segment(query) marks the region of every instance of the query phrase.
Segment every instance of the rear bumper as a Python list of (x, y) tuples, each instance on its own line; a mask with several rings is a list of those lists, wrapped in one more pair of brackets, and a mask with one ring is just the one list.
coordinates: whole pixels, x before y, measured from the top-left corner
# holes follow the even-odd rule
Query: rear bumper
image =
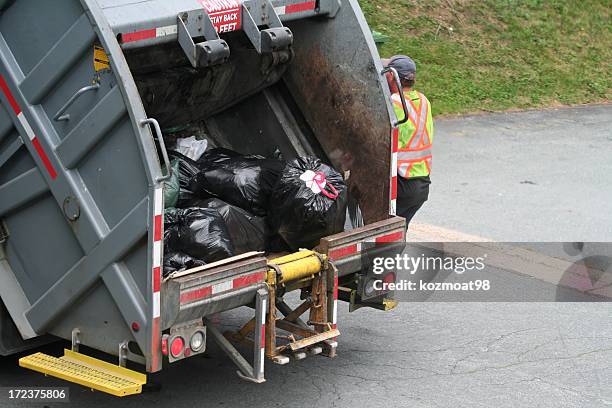
[(327, 255), (338, 271), (338, 293), (335, 299), (350, 303), (349, 311), (353, 311), (363, 306), (370, 307), (386, 311), (392, 309), (395, 304), (391, 299), (391, 292), (380, 292), (379, 296), (365, 300), (363, 291), (364, 283), (367, 279), (366, 275), (362, 270), (362, 249), (365, 243), (380, 243), (405, 242), (405, 218), (395, 216), (385, 220), (377, 222), (346, 232), (323, 238), (317, 250)]
[(194, 320), (206, 316), (250, 304), (254, 301), (257, 290), (266, 286), (265, 282), (267, 270), (267, 263), (265, 258), (256, 254), (250, 257), (241, 256), (233, 262), (229, 259), (216, 266), (212, 265), (205, 267), (197, 268), (186, 274), (179, 274), (163, 282), (162, 291), (163, 296), (162, 307), (162, 331), (177, 324)]
[(374, 243), (399, 242), (405, 241), (405, 218), (395, 216), (385, 220), (377, 222), (349, 231), (326, 237), (322, 239), (317, 251), (327, 255), (338, 270), (339, 277), (350, 275), (361, 271), (361, 256), (362, 244), (367, 242)]

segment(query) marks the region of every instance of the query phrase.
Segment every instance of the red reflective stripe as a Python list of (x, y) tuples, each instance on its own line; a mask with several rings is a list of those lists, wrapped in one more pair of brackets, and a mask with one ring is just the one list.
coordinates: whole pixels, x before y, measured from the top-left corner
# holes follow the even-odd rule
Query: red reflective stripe
[(393, 233), (381, 236), (375, 238), (375, 242), (378, 243), (384, 243), (400, 241), (403, 239), (404, 235), (403, 231), (398, 231)]
[(182, 304), (187, 303), (206, 297), (210, 296), (212, 293), (212, 286), (208, 286), (206, 287), (200, 288), (187, 292), (182, 293), (180, 296), (180, 303)]
[(154, 241), (161, 241), (162, 237), (162, 216), (161, 214), (157, 214), (154, 218)]
[(260, 272), (236, 278), (233, 281), (233, 287), (234, 289), (245, 286), (262, 281), (265, 279), (266, 272)]
[(335, 249), (329, 251), (328, 255), (330, 259), (338, 259), (352, 254), (357, 253), (357, 244), (353, 244), (351, 245)]
[(391, 187), (391, 199), (394, 200), (397, 198), (397, 176), (393, 176), (392, 178)]
[(156, 28), (149, 29), (130, 33), (121, 33), (121, 43), (125, 43), (143, 40), (156, 37)]
[(8, 101), (17, 116), (22, 111), (13, 96), (3, 76), (1, 74), (0, 77), (0, 87), (4, 93)]
[(161, 279), (161, 267), (155, 267), (153, 270), (153, 292), (158, 292), (160, 291)]
[(262, 323), (261, 328), (261, 341), (260, 348), (265, 348), (265, 323)]
[(396, 127), (393, 129), (392, 138), (392, 152), (394, 153), (398, 152), (399, 148), (399, 129), (400, 128)]
[[(180, 298), (180, 303), (183, 304), (192, 302), (212, 295), (213, 293), (213, 288), (215, 285), (203, 287), (187, 292), (181, 293)], [(251, 274), (235, 278), (232, 282), (232, 288), (227, 290), (233, 290), (259, 282), (264, 281), (267, 272), (258, 272)]]
[[(57, 177), (57, 173), (50, 161), (46, 153), (42, 147), (37, 137), (32, 138), (32, 143), (34, 147), (42, 161), (52, 180), (55, 180)], [(5, 95), (15, 114), (18, 115), (22, 113), (22, 111), (20, 107), (17, 103), (10, 90), (7, 83), (2, 75), (0, 75), (0, 87)], [(22, 119), (25, 120), (25, 117)]]
[(285, 14), (314, 10), (316, 6), (316, 1), (310, 1), (291, 5), (287, 5), (285, 8)]
[(37, 137), (31, 140), (44, 165), (49, 173), (50, 176), (53, 181), (57, 176), (57, 174), (50, 161), (48, 157), (40, 144), (40, 143)]

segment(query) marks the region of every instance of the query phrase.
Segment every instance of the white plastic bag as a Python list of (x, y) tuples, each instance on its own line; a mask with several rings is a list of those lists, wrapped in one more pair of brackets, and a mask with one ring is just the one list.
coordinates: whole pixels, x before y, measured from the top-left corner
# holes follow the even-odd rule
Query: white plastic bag
[(176, 150), (180, 153), (195, 161), (196, 161), (200, 158), (207, 148), (208, 142), (207, 140), (196, 140), (195, 136), (191, 136), (187, 138), (181, 138), (177, 139), (177, 146)]

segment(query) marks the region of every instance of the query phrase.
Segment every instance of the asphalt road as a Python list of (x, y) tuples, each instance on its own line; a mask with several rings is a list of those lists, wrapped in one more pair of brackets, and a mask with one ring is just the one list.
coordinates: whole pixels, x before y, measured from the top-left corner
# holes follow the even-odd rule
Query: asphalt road
[[(373, 310), (360, 310), (349, 315), (344, 308), (340, 311), (341, 332), (339, 354), (335, 360), (315, 355), (285, 366), (266, 365), (267, 382), (260, 385), (246, 383), (235, 376), (235, 369), (218, 349), (212, 344), (208, 358), (192, 358), (173, 366), (149, 380), (163, 384), (161, 390), (119, 400), (110, 396), (71, 385), (71, 407), (140, 407), (155, 406), (176, 408), (215, 407), (409, 407), (552, 407), (603, 407), (612, 405), (612, 366), (612, 323), (609, 304), (569, 303), (506, 303), (502, 304), (478, 303), (406, 303), (384, 316)], [(63, 382), (21, 369), (12, 358), (0, 359), (0, 376), (3, 386), (64, 386)], [(43, 407), (43, 404), (8, 404), (12, 407)], [(61, 344), (46, 351), (61, 355)], [(225, 321), (238, 323), (237, 314), (233, 313)], [(67, 404), (46, 404), (50, 407), (65, 407)]]
[(609, 241), (612, 237), (612, 104), (606, 105), (513, 113), (488, 114), (436, 121), (431, 193), (431, 199), (413, 219), (417, 222), (441, 226), (466, 233), (506, 242), (519, 241)]
[[(336, 360), (315, 355), (282, 367), (266, 363), (266, 383), (259, 385), (242, 382), (235, 374), (235, 368), (213, 343), (207, 356), (185, 360), (150, 378), (151, 382), (163, 384), (160, 390), (120, 400), (71, 385), (71, 404), (46, 404), (50, 407), (203, 407), (468, 407), (604, 407), (612, 405), (612, 308), (606, 303), (427, 303), (404, 303), (389, 313), (362, 309), (349, 315), (344, 304), (339, 313), (339, 348)], [(417, 216), (418, 221), (499, 240), (571, 240), (610, 240), (612, 236), (612, 133), (612, 105), (551, 111), (487, 115), (438, 121), (431, 200)], [(17, 367), (16, 358), (0, 358), (0, 386), (59, 386), (65, 383)], [(244, 310), (219, 316), (224, 325), (235, 328), (247, 317)], [(46, 351), (59, 356), (62, 344), (47, 347)], [(9, 407), (40, 407), (44, 404), (11, 403)], [(526, 279), (507, 274), (508, 286), (513, 279)]]

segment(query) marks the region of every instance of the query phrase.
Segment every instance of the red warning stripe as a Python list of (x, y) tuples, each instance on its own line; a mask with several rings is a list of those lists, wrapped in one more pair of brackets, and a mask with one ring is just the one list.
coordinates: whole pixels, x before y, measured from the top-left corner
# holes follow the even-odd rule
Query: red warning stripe
[(316, 1), (309, 1), (307, 2), (290, 5), (285, 6), (285, 14), (298, 13), (296, 12), (310, 11), (315, 9), (316, 5)]
[(160, 323), (161, 313), (161, 269), (163, 220), (162, 216), (163, 208), (163, 187), (154, 188), (153, 197), (153, 226), (152, 271), (152, 292), (151, 296), (152, 308), (151, 343), (150, 355), (151, 367), (151, 372), (155, 372), (161, 370), (161, 362), (160, 355), (162, 352), (161, 348), (162, 344)]
[(400, 128), (396, 127), (393, 129), (392, 136), (392, 152), (394, 153), (398, 152), (399, 148), (399, 129)]
[(155, 267), (153, 273), (153, 291), (156, 292), (160, 292), (161, 284), (161, 267)]
[(0, 75), (0, 87), (4, 93), (16, 115), (20, 115), (18, 114), (21, 113), (21, 110), (8, 87), (7, 83), (2, 75)]
[(265, 324), (264, 322), (261, 326), (261, 341), (260, 348), (263, 349), (265, 348)]
[(357, 244), (353, 244), (351, 245), (335, 249), (330, 250), (328, 253), (329, 258), (333, 260), (336, 259), (342, 258), (358, 252), (358, 246)]
[(156, 214), (154, 220), (154, 241), (161, 241), (162, 237), (162, 215), (160, 214)]
[(57, 174), (50, 161), (48, 157), (40, 144), (40, 143), (37, 137), (35, 137), (32, 141), (33, 145), (35, 148), (42, 161), (50, 176), (52, 180), (56, 180)]
[(42, 147), (38, 138), (34, 135), (30, 125), (10, 90), (4, 77), (0, 74), (0, 86), (11, 107), (25, 131), (26, 131), (29, 140), (31, 140), (32, 144), (53, 181), (57, 178), (57, 173), (52, 164), (48, 156)]
[(212, 294), (212, 286), (207, 287), (199, 288), (198, 289), (183, 293), (180, 296), (180, 303), (183, 304), (192, 302), (203, 298), (208, 297)]
[(156, 28), (151, 29), (143, 30), (130, 33), (121, 33), (121, 43), (126, 43), (144, 40), (147, 39), (154, 38), (157, 36)]
[[(361, 251), (361, 247), (360, 243), (354, 243), (341, 247), (332, 249), (328, 251), (328, 255), (331, 260), (336, 260), (352, 255), (359, 253)], [(369, 238), (364, 242), (387, 243), (396, 242), (400, 242), (404, 240), (404, 231), (398, 231), (383, 235), (373, 238)]]
[(377, 237), (376, 236), (375, 242), (378, 243), (386, 243), (400, 241), (404, 238), (404, 232), (402, 231), (398, 231), (393, 233)]
[(180, 304), (190, 303), (210, 296), (214, 294), (221, 293), (229, 290), (233, 290), (247, 286), (256, 283), (264, 281), (266, 274), (265, 272), (259, 272), (235, 278), (231, 281), (225, 281), (214, 285), (198, 288), (197, 289), (181, 293), (180, 298)]

